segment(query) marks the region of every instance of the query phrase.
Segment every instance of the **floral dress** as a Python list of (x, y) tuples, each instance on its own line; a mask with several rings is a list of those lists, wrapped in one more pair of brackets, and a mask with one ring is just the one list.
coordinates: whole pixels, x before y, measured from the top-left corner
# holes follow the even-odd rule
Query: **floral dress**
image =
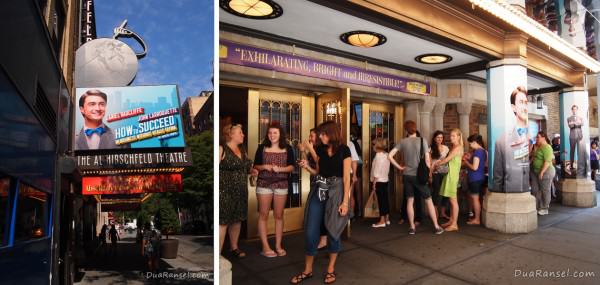
[(248, 201), (248, 173), (253, 163), (243, 154), (241, 160), (227, 145), (223, 145), (224, 158), (220, 161), (219, 168), (219, 225), (227, 225), (243, 221), (247, 219)]

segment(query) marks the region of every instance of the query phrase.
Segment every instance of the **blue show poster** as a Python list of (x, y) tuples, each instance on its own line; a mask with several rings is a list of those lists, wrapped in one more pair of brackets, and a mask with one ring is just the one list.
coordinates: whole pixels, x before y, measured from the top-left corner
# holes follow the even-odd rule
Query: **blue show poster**
[(75, 114), (74, 145), (74, 150), (127, 149), (173, 147), (185, 147), (178, 94), (177, 85), (161, 85), (159, 86), (106, 87), (76, 88)]

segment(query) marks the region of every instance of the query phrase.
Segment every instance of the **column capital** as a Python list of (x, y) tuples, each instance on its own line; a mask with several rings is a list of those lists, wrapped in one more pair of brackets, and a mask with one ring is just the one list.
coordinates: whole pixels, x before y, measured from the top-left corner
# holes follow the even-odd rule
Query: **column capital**
[(497, 60), (489, 62), (487, 66), (488, 69), (501, 66), (508, 65), (519, 65), (524, 67), (527, 68), (527, 62), (525, 59), (519, 58), (505, 58), (503, 59)]
[(435, 106), (433, 110), (434, 115), (443, 115), (445, 111), (446, 103), (447, 102), (436, 102)]
[(560, 94), (573, 92), (588, 91), (582, 86), (570, 86), (572, 87), (567, 87), (560, 90), (559, 93)]
[(505, 36), (503, 48), (504, 58), (513, 58), (526, 60), (527, 56), (527, 43), (529, 36), (522, 32), (507, 32)]
[(472, 106), (472, 102), (460, 102), (462, 103), (457, 103), (457, 110), (460, 116), (461, 115), (469, 115), (471, 111)]
[(436, 104), (435, 101), (431, 100), (425, 100), (419, 105), (420, 109), (419, 112), (422, 113), (431, 113), (433, 110)]

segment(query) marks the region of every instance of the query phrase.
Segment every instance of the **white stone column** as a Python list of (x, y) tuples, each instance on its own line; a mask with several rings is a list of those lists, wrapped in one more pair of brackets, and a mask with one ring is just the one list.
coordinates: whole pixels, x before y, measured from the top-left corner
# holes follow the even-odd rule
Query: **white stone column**
[[(597, 203), (596, 198), (595, 184), (590, 178), (590, 154), (589, 115), (589, 103), (588, 92), (582, 87), (574, 87), (561, 90), (560, 95), (561, 153), (563, 153), (563, 161), (570, 161), (569, 166), (576, 163), (576, 170), (571, 167), (567, 168), (563, 163), (564, 180), (562, 182), (562, 204), (567, 206), (584, 207), (595, 207)], [(575, 122), (570, 125), (569, 122)]]
[(470, 115), (472, 107), (472, 102), (463, 102), (457, 104), (457, 110), (459, 114), (459, 127), (463, 135), (465, 147), (467, 147), (467, 144), (466, 139), (470, 134)]
[(420, 102), (416, 101), (412, 101), (404, 104), (405, 106), (405, 111), (404, 122), (399, 122), (403, 127), (405, 122), (409, 120), (410, 120), (414, 121), (417, 125), (418, 130), (420, 126), (419, 106)]
[(222, 256), (219, 256), (219, 275), (220, 277), (219, 284), (230, 285), (232, 284), (232, 266), (231, 262), (226, 259)]
[[(529, 172), (528, 149), (529, 143), (525, 127), (525, 134), (518, 123), (527, 126), (522, 117), (523, 112), (514, 112), (522, 109), (526, 99), (524, 95), (515, 96), (515, 101), (511, 101), (511, 94), (519, 86), (526, 88), (527, 84), (527, 62), (522, 59), (504, 59), (491, 62), (488, 66), (487, 75), (487, 101), (489, 152), (489, 191), (484, 200), (482, 211), (482, 222), (488, 228), (507, 233), (526, 233), (537, 229), (537, 219), (536, 200), (531, 194), (529, 188)], [(516, 116), (521, 113), (521, 117)]]
[(433, 121), (434, 119), (433, 128), (435, 130), (439, 130), (443, 131), (444, 123), (444, 116), (446, 104), (445, 102), (441, 102), (436, 103), (432, 113), (433, 113)]
[(420, 120), (420, 125), (418, 125), (418, 128), (423, 138), (428, 141), (431, 139), (431, 113), (435, 106), (435, 102), (433, 101), (426, 101), (420, 104), (419, 114)]

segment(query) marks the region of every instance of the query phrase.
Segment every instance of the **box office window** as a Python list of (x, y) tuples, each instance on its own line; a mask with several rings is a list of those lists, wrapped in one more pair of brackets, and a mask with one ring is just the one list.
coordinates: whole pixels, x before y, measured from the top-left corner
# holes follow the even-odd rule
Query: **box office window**
[(48, 227), (49, 207), (49, 194), (25, 184), (20, 184), (19, 188), (15, 222), (15, 227), (14, 238), (15, 242), (20, 242), (44, 237), (48, 235), (47, 231)]
[(10, 190), (9, 185), (10, 187), (10, 182), (9, 178), (0, 178), (0, 247), (6, 246), (8, 242), (8, 237), (10, 221), (11, 213), (10, 200), (10, 196), (9, 194)]

